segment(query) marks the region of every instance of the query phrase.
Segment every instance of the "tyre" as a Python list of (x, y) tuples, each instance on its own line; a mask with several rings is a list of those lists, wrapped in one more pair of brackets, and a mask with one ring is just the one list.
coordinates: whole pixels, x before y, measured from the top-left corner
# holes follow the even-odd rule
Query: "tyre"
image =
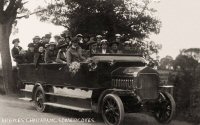
[(110, 94), (106, 95), (103, 99), (102, 105), (101, 107), (102, 117), (105, 123), (105, 124), (110, 125), (119, 125), (123, 122), (124, 118), (124, 108), (123, 104), (121, 100), (118, 95), (113, 94)]
[(38, 86), (35, 91), (34, 96), (34, 104), (37, 111), (42, 112), (47, 112), (49, 108), (48, 106), (44, 104), (44, 103), (46, 99), (45, 98), (45, 93), (42, 87), (40, 86)]
[(175, 113), (175, 106), (176, 108), (175, 102), (172, 96), (170, 96), (172, 95), (166, 92), (162, 92), (160, 93), (159, 94), (158, 100), (157, 107), (155, 110), (155, 117), (157, 120), (158, 121), (161, 123), (169, 123), (172, 119)]

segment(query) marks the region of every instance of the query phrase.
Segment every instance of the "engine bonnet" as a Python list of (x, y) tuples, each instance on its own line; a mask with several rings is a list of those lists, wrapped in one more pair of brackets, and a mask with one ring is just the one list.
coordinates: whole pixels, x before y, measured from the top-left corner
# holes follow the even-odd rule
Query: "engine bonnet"
[(149, 67), (120, 67), (118, 68), (111, 73), (112, 77), (137, 77), (139, 73), (148, 73), (153, 74), (151, 73), (156, 74), (157, 74), (159, 73), (155, 70)]

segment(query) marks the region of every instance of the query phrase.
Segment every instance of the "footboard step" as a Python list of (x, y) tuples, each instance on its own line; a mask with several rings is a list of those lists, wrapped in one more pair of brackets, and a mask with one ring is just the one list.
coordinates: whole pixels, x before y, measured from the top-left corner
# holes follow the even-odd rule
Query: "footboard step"
[(81, 112), (88, 112), (92, 111), (92, 109), (79, 107), (72, 106), (66, 105), (56, 103), (52, 103), (46, 102), (48, 103), (43, 103), (46, 105), (56, 107), (68, 109), (75, 110)]
[(30, 92), (31, 94), (32, 90), (24, 89), (20, 89), (20, 91), (26, 92)]
[(44, 93), (47, 95), (55, 96), (59, 96), (63, 97), (74, 98), (85, 99), (89, 100), (87, 99), (92, 99), (90, 98), (85, 96), (71, 95), (64, 94), (52, 93)]
[(27, 98), (25, 97), (23, 98), (18, 98), (18, 99), (26, 101), (30, 101), (29, 102), (33, 100), (31, 98)]

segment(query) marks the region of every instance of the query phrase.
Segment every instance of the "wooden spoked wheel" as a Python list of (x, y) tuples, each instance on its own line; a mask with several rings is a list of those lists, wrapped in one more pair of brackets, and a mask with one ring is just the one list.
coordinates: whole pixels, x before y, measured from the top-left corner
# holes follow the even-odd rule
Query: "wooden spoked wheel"
[(121, 100), (118, 95), (113, 94), (109, 94), (105, 96), (103, 100), (101, 110), (102, 108), (102, 115), (104, 122), (108, 125), (120, 125), (122, 122), (124, 118), (124, 108), (123, 104)]
[(48, 110), (48, 106), (47, 106), (44, 104), (45, 100), (45, 95), (44, 91), (41, 86), (38, 86), (35, 91), (34, 96), (34, 102), (36, 110), (40, 112), (46, 112)]
[(161, 123), (169, 123), (172, 119), (175, 113), (175, 106), (176, 108), (175, 102), (173, 98), (169, 93), (165, 92), (160, 92), (162, 93), (159, 93), (158, 101), (157, 105), (158, 104), (157, 108), (155, 110), (155, 118)]

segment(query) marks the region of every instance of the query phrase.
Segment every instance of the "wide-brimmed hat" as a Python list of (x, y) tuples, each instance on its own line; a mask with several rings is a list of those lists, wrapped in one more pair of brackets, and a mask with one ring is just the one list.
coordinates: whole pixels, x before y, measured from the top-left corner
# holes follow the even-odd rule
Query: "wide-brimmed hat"
[(119, 34), (115, 34), (115, 37), (121, 37), (121, 35)]
[(125, 40), (124, 45), (131, 45), (133, 43), (130, 41), (126, 41)]
[(105, 39), (104, 39), (102, 40), (101, 41), (101, 46), (103, 44), (107, 44), (109, 42)]
[(83, 37), (83, 35), (81, 34), (77, 34), (76, 37)]
[(28, 46), (29, 47), (35, 47), (33, 43), (29, 43)]
[(14, 44), (16, 42), (20, 43), (18, 42), (20, 42), (19, 39), (20, 38), (15, 38), (17, 39), (13, 39), (12, 44)]
[(39, 36), (35, 36), (34, 38), (33, 36), (33, 40), (37, 39), (41, 39), (40, 38)]
[(102, 38), (102, 35), (97, 35), (96, 38)]

